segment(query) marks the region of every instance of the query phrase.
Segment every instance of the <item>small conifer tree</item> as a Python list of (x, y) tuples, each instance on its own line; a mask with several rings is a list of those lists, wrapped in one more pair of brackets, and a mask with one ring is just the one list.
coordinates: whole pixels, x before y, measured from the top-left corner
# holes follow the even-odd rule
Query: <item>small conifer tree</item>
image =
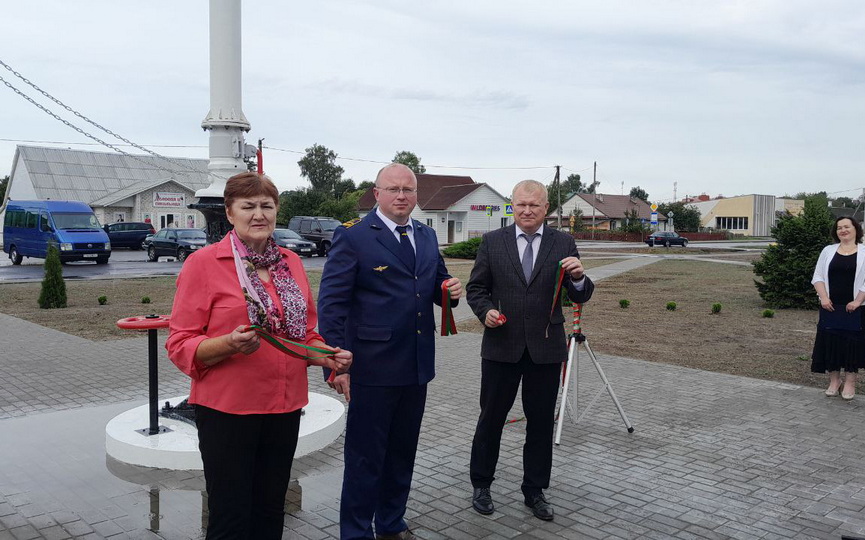
[(65, 308), (67, 305), (67, 298), (65, 282), (63, 278), (61, 262), (57, 246), (49, 246), (44, 265), (44, 277), (42, 282), (40, 295), (38, 301), (40, 308), (44, 309)]
[(825, 246), (832, 242), (830, 231), (833, 220), (824, 193), (805, 198), (804, 212), (798, 216), (787, 215), (780, 217), (771, 231), (777, 242), (768, 247), (760, 258), (752, 263), (754, 272), (762, 281), (755, 280), (756, 286), (762, 299), (772, 308), (801, 308), (816, 309), (819, 305), (817, 296), (810, 282), (820, 253)]

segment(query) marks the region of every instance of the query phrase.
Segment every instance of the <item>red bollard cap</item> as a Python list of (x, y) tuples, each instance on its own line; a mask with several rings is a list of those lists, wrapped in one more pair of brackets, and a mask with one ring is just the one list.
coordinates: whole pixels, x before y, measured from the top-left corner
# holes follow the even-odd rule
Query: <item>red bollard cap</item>
[(129, 317), (118, 320), (116, 324), (120, 329), (139, 330), (146, 330), (164, 328), (168, 328), (170, 320), (170, 315), (148, 315), (144, 316)]

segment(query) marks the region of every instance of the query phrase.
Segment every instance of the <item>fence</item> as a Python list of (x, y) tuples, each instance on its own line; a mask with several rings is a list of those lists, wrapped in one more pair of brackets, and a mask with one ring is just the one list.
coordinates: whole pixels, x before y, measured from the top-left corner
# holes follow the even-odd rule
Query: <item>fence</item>
[[(644, 242), (646, 238), (650, 233), (637, 233), (617, 231), (597, 230), (593, 231), (589, 230), (585, 230), (572, 233), (573, 237), (578, 240), (595, 240), (606, 241), (629, 242)], [(680, 232), (679, 234), (691, 241), (729, 240), (731, 235), (727, 232)]]

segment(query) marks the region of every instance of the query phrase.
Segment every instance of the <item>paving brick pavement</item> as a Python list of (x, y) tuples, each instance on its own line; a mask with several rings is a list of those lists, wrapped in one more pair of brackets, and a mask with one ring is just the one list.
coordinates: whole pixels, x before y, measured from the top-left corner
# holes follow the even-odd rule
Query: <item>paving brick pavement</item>
[[(865, 409), (858, 398), (851, 403), (824, 397), (820, 390), (603, 355), (603, 343), (592, 343), (636, 431), (628, 435), (610, 400), (603, 394), (579, 425), (566, 422), (561, 445), (555, 448), (552, 486), (547, 493), (557, 512), (555, 522), (534, 520), (519, 495), (524, 424), (518, 421), (505, 427), (498, 477), (492, 489), (498, 511), (489, 517), (472, 512), (467, 472), (471, 439), (478, 409), (480, 335), (461, 334), (438, 339), (438, 376), (431, 385), (407, 519), (420, 537), (429, 539), (558, 538), (840, 538), (842, 533), (865, 535)], [(2, 361), (0, 464), (0, 540), (42, 538), (201, 538), (202, 526), (202, 475), (131, 467), (105, 458), (104, 425), (112, 417), (146, 398), (146, 338), (94, 343), (0, 315)], [(337, 533), (339, 490), (342, 478), (342, 441), (297, 461), (287, 502), (286, 539), (334, 538)], [(579, 404), (583, 407), (601, 385), (584, 356), (579, 372)], [(184, 393), (187, 383), (161, 355), (162, 396)], [(310, 384), (315, 391), (328, 392), (314, 369)], [(518, 403), (511, 416), (522, 416)]]
[[(478, 409), (480, 335), (462, 334), (437, 340), (438, 378), (431, 384), (408, 514), (409, 522), (421, 538), (487, 539), (502, 538), (838, 538), (844, 533), (865, 535), (865, 471), (862, 427), (865, 411), (858, 398), (851, 403), (825, 398), (819, 390), (603, 355), (603, 343), (592, 343), (636, 431), (628, 435), (611, 401), (603, 394), (579, 425), (566, 422), (561, 445), (555, 448), (553, 479), (548, 495), (558, 514), (552, 523), (537, 521), (522, 504), (519, 491), (524, 423), (516, 422), (505, 427), (498, 479), (492, 488), (498, 511), (489, 517), (472, 512), (467, 474), (470, 444)], [(201, 474), (132, 467), (105, 457), (104, 426), (111, 417), (146, 400), (146, 337), (95, 343), (0, 314), (0, 513), (0, 540), (41, 538), (200, 538), (205, 517)], [(287, 497), (286, 539), (336, 538), (342, 467), (342, 438), (333, 446), (295, 461), (293, 483)], [(189, 384), (159, 350), (161, 396), (182, 395)], [(601, 386), (585, 355), (578, 371), (579, 406), (584, 408)], [(637, 257), (589, 270), (595, 281), (654, 262), (657, 258)], [(314, 369), (310, 372), (313, 391), (329, 392)], [(457, 319), (473, 316), (464, 304), (457, 309)], [(523, 415), (517, 402), (511, 417)]]

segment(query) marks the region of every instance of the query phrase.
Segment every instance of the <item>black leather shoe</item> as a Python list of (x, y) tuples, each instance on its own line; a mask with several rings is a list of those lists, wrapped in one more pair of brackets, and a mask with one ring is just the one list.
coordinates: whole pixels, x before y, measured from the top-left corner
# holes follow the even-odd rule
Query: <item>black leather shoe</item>
[(474, 488), (473, 493), (472, 506), (477, 512), (484, 515), (488, 515), (494, 513), (494, 505), (491, 496), (490, 487), (484, 488)]
[(542, 492), (538, 494), (527, 495), (525, 499), (525, 505), (531, 508), (533, 515), (539, 519), (547, 521), (553, 520), (554, 516), (553, 508), (546, 500)]

